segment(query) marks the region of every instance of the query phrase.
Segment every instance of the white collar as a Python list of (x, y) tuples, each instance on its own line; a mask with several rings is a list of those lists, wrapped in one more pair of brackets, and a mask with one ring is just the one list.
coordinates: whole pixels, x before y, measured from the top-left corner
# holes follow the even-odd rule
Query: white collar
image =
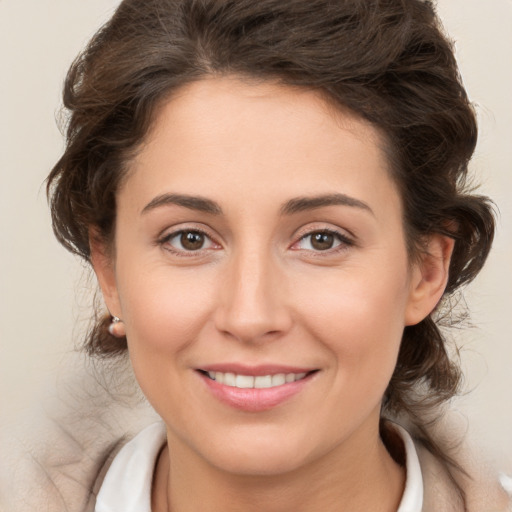
[(153, 475), (157, 457), (166, 439), (166, 432), (164, 423), (158, 422), (146, 427), (122, 448), (115, 457), (106, 474), (97, 497), (94, 512), (151, 512), (151, 490)]
[[(166, 438), (165, 426), (161, 423), (155, 423), (144, 429), (121, 449), (114, 459), (104, 479), (96, 500), (95, 512), (151, 512), (151, 487), (156, 460)], [(405, 490), (397, 512), (421, 512), (423, 499), (423, 483), (421, 470), (416, 450), (412, 438), (405, 429), (397, 425), (392, 425), (403, 440), (406, 456), (406, 470), (407, 474)]]
[(402, 427), (393, 423), (393, 427), (403, 440), (406, 457), (406, 483), (404, 493), (397, 512), (421, 512), (423, 504), (423, 479), (420, 465), (416, 449), (413, 440), (407, 431)]

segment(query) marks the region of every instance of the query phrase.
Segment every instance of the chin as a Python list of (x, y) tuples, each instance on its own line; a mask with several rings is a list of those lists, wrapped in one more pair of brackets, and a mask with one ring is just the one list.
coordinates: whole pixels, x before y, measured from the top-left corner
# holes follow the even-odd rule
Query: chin
[(225, 456), (218, 460), (216, 465), (219, 470), (230, 474), (249, 477), (273, 477), (290, 473), (299, 469), (303, 465), (301, 460), (286, 454), (281, 454), (265, 455), (260, 453), (259, 456), (252, 454), (237, 455), (233, 458), (228, 460)]
[(215, 445), (214, 449), (204, 454), (209, 460), (212, 465), (225, 472), (245, 476), (276, 476), (292, 472), (307, 464), (307, 448), (304, 444), (293, 440), (288, 432), (285, 438), (276, 438), (262, 437), (261, 434), (243, 439), (229, 438), (229, 444), (221, 443)]

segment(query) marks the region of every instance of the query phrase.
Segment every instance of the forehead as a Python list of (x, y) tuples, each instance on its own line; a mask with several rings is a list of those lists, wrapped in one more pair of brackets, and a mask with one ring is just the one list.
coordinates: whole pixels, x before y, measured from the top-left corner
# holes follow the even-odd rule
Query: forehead
[[(300, 135), (309, 134), (309, 139), (321, 134), (324, 143), (328, 143), (336, 129), (340, 129), (383, 149), (387, 146), (386, 138), (379, 130), (346, 107), (338, 104), (326, 93), (301, 87), (231, 75), (218, 77), (209, 77), (181, 87), (163, 102), (157, 109), (153, 126), (147, 137), (147, 143), (158, 137), (166, 127), (166, 119), (173, 118), (176, 122), (181, 124), (180, 129), (190, 127), (207, 142), (209, 135), (221, 135), (224, 129), (242, 128), (238, 135), (254, 136), (266, 133), (272, 139), (272, 130), (284, 129), (280, 133), (281, 139), (288, 135), (290, 141)], [(301, 142), (307, 141), (305, 136)]]
[(190, 186), (194, 187), (194, 193), (203, 195), (236, 193), (254, 201), (256, 191), (268, 198), (274, 194), (304, 195), (305, 191), (323, 194), (332, 190), (353, 195), (361, 193), (360, 187), (363, 182), (367, 189), (378, 188), (383, 192), (394, 195), (396, 191), (389, 179), (388, 164), (384, 149), (384, 139), (377, 129), (348, 110), (336, 108), (320, 94), (310, 90), (273, 83), (249, 81), (234, 77), (204, 79), (185, 86), (160, 105), (151, 130), (144, 144), (132, 163), (129, 179), (138, 195), (157, 196), (165, 186), (178, 193), (191, 193)]

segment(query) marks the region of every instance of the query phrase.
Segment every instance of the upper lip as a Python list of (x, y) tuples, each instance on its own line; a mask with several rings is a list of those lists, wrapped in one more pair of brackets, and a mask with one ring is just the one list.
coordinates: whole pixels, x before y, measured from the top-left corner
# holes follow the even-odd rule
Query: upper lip
[(239, 363), (219, 363), (215, 364), (211, 364), (200, 367), (196, 369), (206, 372), (210, 372), (233, 373), (238, 375), (259, 376), (283, 374), (288, 374), (292, 373), (296, 374), (303, 373), (308, 373), (317, 369), (318, 368), (273, 364), (248, 365)]

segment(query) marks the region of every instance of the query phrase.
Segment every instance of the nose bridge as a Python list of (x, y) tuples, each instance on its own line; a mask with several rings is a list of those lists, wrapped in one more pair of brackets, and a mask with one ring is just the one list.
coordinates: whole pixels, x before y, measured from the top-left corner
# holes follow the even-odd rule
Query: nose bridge
[(258, 341), (272, 334), (283, 332), (289, 328), (289, 316), (282, 298), (283, 277), (278, 264), (267, 249), (248, 245), (240, 248), (232, 254), (231, 260), (226, 271), (226, 284), (223, 290), (217, 314), (217, 327), (222, 331), (240, 340), (247, 341)]

